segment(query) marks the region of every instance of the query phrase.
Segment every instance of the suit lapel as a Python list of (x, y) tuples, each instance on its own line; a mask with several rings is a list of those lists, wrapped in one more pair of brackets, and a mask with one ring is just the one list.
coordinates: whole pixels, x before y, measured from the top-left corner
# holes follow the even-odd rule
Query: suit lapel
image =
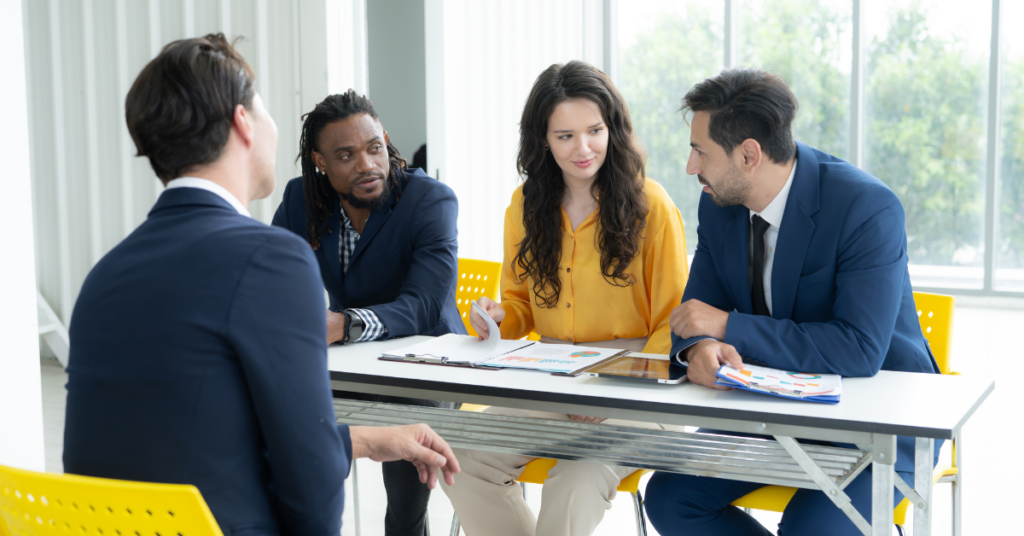
[(810, 242), (816, 227), (812, 217), (819, 210), (820, 202), (819, 191), (820, 187), (819, 166), (811, 148), (801, 143), (797, 143), (797, 170), (791, 186), (776, 246), (772, 271), (772, 317), (778, 319), (787, 319), (792, 318), (797, 288)]
[[(391, 214), (392, 210), (391, 203), (386, 203), (384, 206), (372, 212), (362, 233), (351, 258), (349, 263), (350, 269), (354, 262), (358, 259), (361, 253), (366, 249), (367, 245), (384, 224)], [(392, 197), (388, 200), (393, 202), (394, 196), (392, 192)]]
[(725, 237), (726, 253), (727, 280), (731, 283), (733, 298), (737, 310), (744, 313), (752, 312), (752, 306), (748, 268), (749, 260), (749, 210), (742, 206), (738, 206), (734, 208), (735, 215), (727, 224)]

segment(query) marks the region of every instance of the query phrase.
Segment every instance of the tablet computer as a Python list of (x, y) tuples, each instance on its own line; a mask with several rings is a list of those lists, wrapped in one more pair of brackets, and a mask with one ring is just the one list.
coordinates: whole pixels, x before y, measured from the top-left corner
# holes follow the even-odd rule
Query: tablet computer
[(584, 375), (596, 377), (627, 378), (636, 380), (668, 384), (680, 384), (686, 379), (686, 369), (672, 361), (665, 359), (654, 359), (633, 355), (626, 355), (594, 366), (583, 371)]

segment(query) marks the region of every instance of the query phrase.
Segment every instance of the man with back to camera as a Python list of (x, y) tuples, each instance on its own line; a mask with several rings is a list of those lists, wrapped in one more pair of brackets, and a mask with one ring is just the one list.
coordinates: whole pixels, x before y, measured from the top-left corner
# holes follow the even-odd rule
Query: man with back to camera
[(449, 482), (460, 469), (447, 444), (426, 425), (381, 428), (335, 425), (326, 360), (326, 324), (315, 259), (308, 246), (294, 235), (249, 218), (247, 203), (273, 192), (277, 128), (254, 89), (254, 72), (221, 34), (172, 42), (142, 70), (125, 99), (127, 125), (140, 155), (145, 155), (166, 187), (144, 223), (103, 258), (88, 275), (77, 301), (72, 322), (63, 467), (69, 473), (141, 481), (196, 484), (226, 536), (292, 534), (326, 536), (339, 534), (344, 503), (344, 482), (352, 459), (413, 460), (421, 480), (433, 488), (439, 467)]
[[(743, 361), (780, 369), (858, 377), (875, 375), (880, 369), (935, 374), (939, 370), (920, 329), (909, 276), (903, 207), (894, 193), (879, 180), (844, 161), (792, 140), (791, 126), (798, 104), (783, 78), (757, 69), (731, 69), (697, 84), (683, 99), (683, 113), (691, 112), (691, 151), (686, 171), (704, 185), (699, 207), (698, 242), (683, 300), (672, 313), (672, 355), (687, 367), (690, 381), (714, 389), (717, 369), (725, 363), (740, 369)], [(647, 486), (647, 510), (654, 525), (662, 535), (769, 535), (769, 531), (731, 502), (764, 485), (752, 483), (658, 472)], [(861, 535), (852, 521), (821, 491), (800, 489), (788, 504), (778, 529), (781, 536), (820, 534), (823, 526), (833, 535)], [(872, 477), (870, 467), (845, 489), (855, 507), (870, 523)], [(898, 437), (896, 475), (913, 486), (914, 438)], [(935, 463), (942, 443), (935, 444)], [(894, 507), (903, 496), (896, 490)]]
[[(285, 227), (304, 239), (315, 253), (330, 302), (327, 318), (327, 342), (355, 343), (392, 337), (467, 333), (454, 301), (457, 269), (457, 200), (452, 189), (415, 168), (409, 169), (390, 140), (370, 100), (350, 89), (345, 93), (328, 96), (304, 117), (299, 158), (303, 175), (288, 182), (282, 202), (273, 219), (273, 225)], [(420, 536), (427, 533), (425, 518), (431, 489), (419, 481), (416, 468), (405, 460), (383, 463), (383, 476), (388, 499), (385, 521), (386, 536)], [(338, 397), (437, 407), (454, 407), (452, 403), (397, 397), (338, 392)]]

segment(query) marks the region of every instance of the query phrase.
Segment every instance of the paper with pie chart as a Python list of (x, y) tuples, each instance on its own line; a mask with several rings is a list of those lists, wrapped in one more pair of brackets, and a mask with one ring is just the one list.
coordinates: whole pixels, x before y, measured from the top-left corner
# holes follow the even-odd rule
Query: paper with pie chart
[(564, 374), (569, 374), (598, 363), (611, 357), (624, 352), (619, 349), (596, 348), (581, 346), (537, 343), (485, 361), (486, 365), (492, 367), (525, 369)]
[(779, 369), (744, 364), (743, 368), (738, 370), (727, 365), (721, 366), (717, 373), (718, 379), (715, 384), (794, 399), (837, 404), (842, 393), (842, 379), (840, 375), (792, 372)]

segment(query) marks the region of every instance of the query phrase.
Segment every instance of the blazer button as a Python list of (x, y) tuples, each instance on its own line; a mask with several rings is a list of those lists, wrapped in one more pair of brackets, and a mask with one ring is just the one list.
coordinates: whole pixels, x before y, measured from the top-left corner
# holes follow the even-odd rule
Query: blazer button
[(570, 303), (567, 302), (566, 305), (567, 308), (570, 308), (571, 307)]
[(567, 273), (570, 272), (571, 272), (571, 268), (567, 267)]

